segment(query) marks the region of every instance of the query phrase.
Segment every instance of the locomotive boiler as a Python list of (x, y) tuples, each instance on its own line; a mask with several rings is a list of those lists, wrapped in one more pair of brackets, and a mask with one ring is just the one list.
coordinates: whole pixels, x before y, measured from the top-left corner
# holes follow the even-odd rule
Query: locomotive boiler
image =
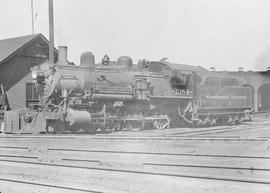
[(59, 47), (59, 56), (56, 64), (45, 63), (32, 69), (32, 76), (39, 94), (40, 102), (35, 111), (23, 111), (19, 113), (20, 126), (27, 128), (27, 132), (49, 132), (60, 133), (68, 131), (73, 132), (81, 130), (88, 132), (109, 132), (117, 130), (137, 130), (149, 128), (156, 129), (163, 129), (171, 127), (194, 126), (194, 127), (211, 126), (225, 124), (236, 124), (242, 122), (250, 112), (252, 107), (251, 87), (245, 86), (244, 81), (204, 70), (198, 67), (191, 67), (187, 65), (178, 65), (163, 61), (155, 61), (149, 62), (144, 60), (135, 65), (129, 56), (120, 56), (116, 62), (110, 61), (108, 56), (104, 57), (101, 63), (96, 63), (94, 55), (90, 52), (82, 53), (80, 60), (80, 65), (72, 65), (67, 60), (67, 47)]
[[(43, 111), (49, 112), (51, 118), (47, 121), (48, 125), (48, 129), (62, 133), (65, 127), (72, 131), (80, 129), (90, 132), (99, 130), (106, 131), (126, 129), (138, 130), (147, 127), (162, 129), (170, 127), (171, 119), (168, 113), (173, 114), (177, 114), (177, 108), (172, 108), (176, 112), (168, 112), (170, 106), (174, 105), (170, 102), (180, 98), (188, 100), (192, 99), (191, 92), (191, 85), (188, 79), (192, 79), (192, 72), (185, 74), (178, 72), (173, 72), (165, 65), (161, 65), (158, 63), (148, 63), (144, 65), (134, 65), (132, 59), (126, 56), (119, 57), (116, 62), (109, 62), (105, 60), (100, 64), (96, 64), (92, 53), (88, 52), (81, 55), (81, 62), (79, 66), (69, 65), (66, 59), (66, 48), (61, 47), (59, 50), (59, 62), (55, 65), (51, 65), (46, 63), (32, 69), (33, 78), (35, 79), (37, 87), (42, 103), (42, 107)], [(178, 89), (178, 92), (182, 95), (177, 95), (174, 89)], [(190, 88), (188, 93), (188, 86)]]

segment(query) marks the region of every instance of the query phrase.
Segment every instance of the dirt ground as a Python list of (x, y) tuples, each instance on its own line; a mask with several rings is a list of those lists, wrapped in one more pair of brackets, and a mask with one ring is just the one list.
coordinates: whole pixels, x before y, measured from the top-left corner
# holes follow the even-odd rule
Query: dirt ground
[(106, 135), (81, 135), (51, 136), (8, 136), (4, 135), (0, 136), (0, 193), (19, 193), (86, 192), (124, 192), (157, 193), (171, 192), (184, 193), (231, 193), (270, 192), (270, 120), (266, 117), (258, 117), (251, 122), (236, 126), (229, 126), (206, 128), (185, 128), (161, 130), (149, 130), (134, 132), (128, 131), (117, 132)]

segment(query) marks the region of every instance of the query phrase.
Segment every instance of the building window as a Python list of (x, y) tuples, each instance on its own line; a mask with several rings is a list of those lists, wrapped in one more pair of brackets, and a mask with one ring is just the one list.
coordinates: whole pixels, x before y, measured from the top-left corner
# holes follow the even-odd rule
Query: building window
[(26, 83), (26, 105), (27, 107), (32, 109), (32, 107), (33, 109), (35, 104), (36, 106), (39, 102), (39, 99), (38, 94), (36, 90), (35, 84), (33, 83)]
[(32, 56), (28, 56), (28, 64), (31, 66), (35, 66), (39, 64), (39, 58), (37, 57)]

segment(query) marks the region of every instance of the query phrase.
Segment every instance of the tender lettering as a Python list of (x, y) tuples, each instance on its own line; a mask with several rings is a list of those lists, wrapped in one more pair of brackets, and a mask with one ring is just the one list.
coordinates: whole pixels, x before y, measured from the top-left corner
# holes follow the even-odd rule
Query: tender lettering
[(211, 96), (207, 95), (205, 96), (207, 99), (216, 100), (230, 100), (228, 99), (233, 100), (246, 100), (247, 98), (247, 96), (232, 96), (234, 95), (228, 96)]

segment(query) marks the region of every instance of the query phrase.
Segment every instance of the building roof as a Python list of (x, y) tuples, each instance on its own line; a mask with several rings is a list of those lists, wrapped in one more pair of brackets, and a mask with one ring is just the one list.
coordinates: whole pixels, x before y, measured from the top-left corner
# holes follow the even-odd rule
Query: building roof
[(15, 54), (30, 43), (31, 42), (37, 38), (40, 37), (49, 44), (49, 42), (40, 32), (39, 34), (35, 34), (23, 36), (12, 38), (0, 40), (0, 63), (4, 62), (5, 61), (10, 57)]

